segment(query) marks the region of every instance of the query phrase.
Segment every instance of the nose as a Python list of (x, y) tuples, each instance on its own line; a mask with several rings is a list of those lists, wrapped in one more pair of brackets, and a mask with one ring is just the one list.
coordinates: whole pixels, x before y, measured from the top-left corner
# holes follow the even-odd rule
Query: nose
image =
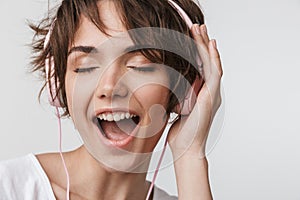
[(124, 73), (120, 66), (116, 64), (111, 64), (113, 65), (108, 66), (99, 78), (98, 84), (95, 93), (96, 96), (101, 99), (110, 99), (120, 97), (118, 98), (123, 98), (127, 96), (128, 94), (128, 89), (126, 85), (122, 80), (122, 76)]

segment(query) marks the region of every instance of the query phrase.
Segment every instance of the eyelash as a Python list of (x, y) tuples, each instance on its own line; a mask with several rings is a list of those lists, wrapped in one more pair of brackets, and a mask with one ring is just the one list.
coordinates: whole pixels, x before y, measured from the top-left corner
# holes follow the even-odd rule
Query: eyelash
[(91, 67), (87, 68), (77, 68), (73, 71), (76, 73), (90, 73), (94, 70), (98, 68), (99, 67)]
[[(153, 67), (142, 67), (132, 66), (128, 66), (128, 68), (132, 69), (139, 72), (145, 72), (143, 73), (150, 72), (154, 72), (155, 70), (155, 68)], [(87, 68), (77, 68), (73, 71), (76, 73), (90, 73), (94, 70), (98, 68), (99, 67), (91, 67)]]
[(155, 68), (153, 67), (142, 67), (132, 66), (128, 66), (128, 68), (132, 69), (139, 72), (154, 72), (155, 70)]

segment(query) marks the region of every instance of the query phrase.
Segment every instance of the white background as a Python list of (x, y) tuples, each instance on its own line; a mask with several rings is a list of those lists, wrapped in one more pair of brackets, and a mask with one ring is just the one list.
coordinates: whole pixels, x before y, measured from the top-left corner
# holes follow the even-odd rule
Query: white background
[[(226, 98), (226, 117), (219, 142), (208, 157), (210, 165), (210, 177), (213, 195), (218, 200), (254, 200), (300, 200), (299, 188), (300, 182), (300, 93), (299, 89), (300, 83), (300, 0), (229, 0), (223, 1), (209, 0), (200, 0), (202, 5), (210, 35), (217, 40), (223, 63), (224, 73), (223, 82)], [(1, 59), (0, 77), (1, 105), (0, 160), (21, 156), (32, 152), (36, 153), (54, 151), (58, 150), (57, 122), (52, 108), (47, 104), (46, 98), (42, 98), (41, 104), (36, 100), (41, 84), (36, 75), (29, 74), (30, 48), (26, 45), (30, 43), (33, 33), (26, 24), (26, 19), (37, 21), (46, 14), (47, 0), (1, 1), (0, 2), (0, 21), (1, 29), (0, 33)], [(70, 120), (63, 120), (64, 150), (74, 149), (80, 143)], [(160, 171), (157, 184), (172, 194), (176, 193), (173, 171), (169, 169)]]

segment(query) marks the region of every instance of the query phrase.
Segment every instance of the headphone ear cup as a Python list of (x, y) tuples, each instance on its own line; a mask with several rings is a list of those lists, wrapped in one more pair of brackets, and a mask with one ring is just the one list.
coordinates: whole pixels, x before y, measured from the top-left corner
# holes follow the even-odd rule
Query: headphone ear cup
[[(54, 64), (53, 57), (52, 57), (45, 59), (45, 67), (47, 86), (48, 100), (50, 104), (51, 105), (57, 107), (62, 107), (62, 106), (58, 97), (58, 94), (56, 88), (55, 80), (54, 75), (53, 77), (55, 71), (54, 70)], [(57, 87), (59, 87), (59, 83), (57, 83)]]
[(197, 76), (191, 87), (188, 91), (184, 99), (181, 103), (178, 103), (175, 107), (173, 111), (174, 112), (181, 115), (189, 115), (191, 112), (197, 100), (197, 96), (203, 84), (203, 79), (200, 79), (199, 76)]
[[(52, 55), (49, 59), (49, 55), (47, 55), (47, 57), (45, 60), (45, 69), (47, 85), (48, 97), (49, 103), (53, 106), (58, 107), (62, 107), (62, 106), (58, 97), (58, 94), (56, 89), (58, 87), (59, 89), (59, 83), (58, 81), (56, 85), (55, 82), (55, 77), (54, 79), (55, 70), (54, 61)], [(52, 22), (52, 23), (50, 28), (48, 32), (45, 37), (44, 44), (44, 50), (46, 50), (47, 44), (48, 46), (50, 42), (50, 38), (56, 19)]]
[[(197, 76), (191, 87), (188, 91), (187, 94), (182, 102), (176, 105), (172, 112), (174, 112), (181, 115), (189, 115), (193, 108), (196, 102), (197, 98), (197, 96), (204, 82), (202, 71), (202, 62), (199, 56), (199, 54), (196, 59), (196, 61), (201, 78)], [(169, 4), (174, 8), (185, 22), (187, 26), (191, 29), (193, 25), (193, 23), (185, 11), (176, 3), (172, 0), (168, 0)]]

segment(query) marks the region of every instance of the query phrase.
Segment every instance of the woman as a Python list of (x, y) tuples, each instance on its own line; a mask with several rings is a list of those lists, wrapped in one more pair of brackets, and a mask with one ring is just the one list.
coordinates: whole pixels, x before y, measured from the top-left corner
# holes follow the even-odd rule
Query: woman
[[(5, 162), (0, 165), (1, 186), (0, 191), (7, 198), (63, 199), (67, 198), (76, 199), (175, 199), (157, 188), (152, 191), (151, 183), (145, 180), (151, 153), (161, 136), (172, 112), (179, 114), (169, 131), (167, 139), (173, 155), (178, 191), (178, 199), (212, 199), (208, 177), (208, 164), (204, 153), (206, 139), (213, 117), (220, 105), (220, 82), (222, 70), (215, 40), (210, 40), (205, 26), (203, 16), (199, 8), (190, 0), (171, 1), (163, 0), (140, 1), (136, 0), (102, 0), (96, 1), (64, 0), (52, 20), (46, 19), (38, 26), (32, 26), (38, 38), (33, 45), (36, 55), (33, 61), (35, 71), (41, 71), (46, 79), (46, 87), (50, 89), (50, 100), (52, 104), (63, 109), (65, 116), (71, 117), (84, 142), (82, 146), (71, 152), (33, 155), (12, 161)], [(186, 106), (184, 100), (191, 84), (196, 94), (188, 111), (184, 111)], [(177, 5), (183, 9), (195, 24), (190, 27), (182, 11), (178, 10)]]

